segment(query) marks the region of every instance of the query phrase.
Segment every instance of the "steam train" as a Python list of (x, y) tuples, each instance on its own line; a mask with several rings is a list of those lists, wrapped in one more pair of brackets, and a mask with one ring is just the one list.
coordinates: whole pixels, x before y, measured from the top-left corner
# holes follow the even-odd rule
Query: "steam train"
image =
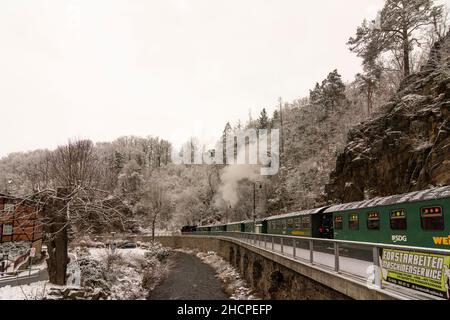
[(183, 227), (182, 233), (211, 234), (217, 232), (240, 232), (285, 235), (302, 237), (325, 238), (376, 243), (404, 245), (420, 247), (450, 249), (450, 186), (385, 197), (380, 197), (364, 201), (334, 205), (259, 219), (228, 223), (221, 223), (199, 226)]

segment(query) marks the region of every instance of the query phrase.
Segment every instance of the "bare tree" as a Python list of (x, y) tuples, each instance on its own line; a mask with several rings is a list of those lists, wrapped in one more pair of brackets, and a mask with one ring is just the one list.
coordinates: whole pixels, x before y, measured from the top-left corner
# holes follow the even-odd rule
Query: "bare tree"
[(145, 216), (150, 221), (152, 233), (152, 241), (154, 241), (156, 225), (157, 220), (159, 219), (162, 214), (169, 210), (170, 204), (166, 189), (164, 187), (157, 179), (152, 179), (146, 186), (143, 191), (141, 199), (136, 206), (136, 211), (137, 213)]
[(372, 113), (373, 107), (373, 97), (376, 90), (378, 86), (381, 76), (381, 69), (372, 69), (364, 74), (358, 73), (355, 79), (355, 83), (361, 93), (362, 93), (366, 96), (367, 112), (368, 116)]
[(67, 145), (61, 146), (50, 154), (50, 174), (55, 186), (62, 186), (66, 188), (76, 188), (77, 186), (86, 187), (94, 186), (98, 181), (98, 174), (97, 159), (95, 155), (93, 143), (89, 140), (75, 140), (69, 142)]
[(17, 207), (23, 206), (28, 209), (19, 211), (22, 220), (33, 221), (33, 230), (43, 230), (43, 239), (47, 247), (48, 254), (47, 263), (50, 283), (64, 285), (66, 281), (66, 271), (69, 261), (68, 254), (69, 230), (76, 232), (78, 236), (88, 233), (97, 225), (125, 229), (127, 221), (124, 217), (126, 212), (123, 203), (118, 199), (101, 190), (77, 187), (73, 189), (65, 188), (48, 189), (18, 198), (12, 197), (11, 199), (19, 200)]
[(97, 160), (94, 153), (92, 142), (87, 140), (70, 141), (67, 145), (59, 147), (49, 155), (49, 175), (54, 187), (42, 191), (28, 197), (39, 204), (42, 215), (41, 221), (44, 232), (44, 240), (47, 246), (49, 256), (47, 260), (50, 282), (61, 285), (65, 284), (66, 278), (66, 269), (69, 261), (68, 252), (69, 230), (77, 233), (88, 232), (94, 227), (100, 225), (106, 225), (116, 222), (123, 227), (123, 211), (117, 208), (117, 202), (111, 201), (111, 195), (94, 187), (98, 183), (97, 166)]

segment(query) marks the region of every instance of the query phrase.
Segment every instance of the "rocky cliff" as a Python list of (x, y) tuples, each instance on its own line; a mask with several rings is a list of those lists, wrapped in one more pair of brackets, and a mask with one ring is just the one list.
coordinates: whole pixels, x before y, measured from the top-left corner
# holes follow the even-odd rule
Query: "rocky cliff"
[(403, 81), (395, 97), (368, 121), (359, 125), (348, 133), (348, 142), (344, 150), (337, 158), (336, 167), (330, 176), (330, 181), (325, 190), (327, 201), (344, 202), (363, 200), (377, 196), (384, 196), (450, 184), (450, 33), (444, 39), (436, 44), (431, 52), (429, 60), (418, 73), (411, 75)]

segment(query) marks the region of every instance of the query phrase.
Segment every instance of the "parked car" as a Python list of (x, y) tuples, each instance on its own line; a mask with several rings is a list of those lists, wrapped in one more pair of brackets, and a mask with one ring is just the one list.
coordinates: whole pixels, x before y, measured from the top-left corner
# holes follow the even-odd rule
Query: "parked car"
[(126, 242), (124, 243), (119, 245), (118, 247), (122, 249), (132, 249), (137, 248), (137, 244), (133, 242)]

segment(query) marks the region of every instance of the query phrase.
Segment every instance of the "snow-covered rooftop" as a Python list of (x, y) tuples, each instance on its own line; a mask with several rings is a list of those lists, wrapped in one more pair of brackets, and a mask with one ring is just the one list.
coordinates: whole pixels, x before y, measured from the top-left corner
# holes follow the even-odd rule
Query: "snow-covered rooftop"
[(427, 200), (440, 199), (450, 197), (450, 186), (445, 186), (443, 187), (435, 188), (403, 194), (384, 197), (378, 197), (368, 200), (343, 204), (335, 205), (328, 208), (323, 212), (335, 212), (358, 209), (363, 208), (369, 208), (379, 206), (398, 204), (406, 202), (413, 202)]
[(327, 208), (325, 207), (320, 207), (322, 208), (318, 208), (307, 210), (289, 213), (281, 215), (271, 216), (265, 219), (267, 221), (283, 218), (288, 218), (298, 216), (306, 215), (310, 215), (319, 213), (323, 212), (323, 209)]

